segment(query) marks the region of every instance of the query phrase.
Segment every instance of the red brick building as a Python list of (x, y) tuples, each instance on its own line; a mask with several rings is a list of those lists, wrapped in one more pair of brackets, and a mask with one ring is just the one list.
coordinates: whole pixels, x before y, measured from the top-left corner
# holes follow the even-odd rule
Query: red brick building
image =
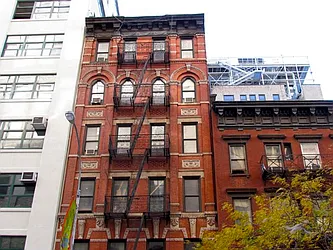
[[(81, 196), (77, 228), (75, 239), (75, 250), (120, 249), (193, 249), (191, 242), (196, 243), (205, 231), (215, 230), (216, 210), (214, 194), (210, 127), (209, 122), (209, 88), (207, 73), (203, 14), (144, 17), (122, 17), (90, 18), (86, 19), (86, 34), (75, 112), (82, 148), (78, 148), (75, 136), (71, 136), (59, 221), (56, 249), (59, 249), (60, 233), (64, 216), (72, 199), (76, 192), (78, 175), (78, 150), (82, 155), (82, 166)], [(191, 244), (184, 244), (187, 239)]]
[(212, 128), (217, 207), (219, 228), (226, 219), (226, 214), (221, 211), (222, 204), (227, 201), (233, 204), (235, 209), (251, 214), (255, 209), (253, 201), (250, 197), (254, 194), (259, 194), (276, 190), (270, 180), (273, 175), (285, 175), (287, 170), (294, 169), (313, 171), (331, 166), (333, 149), (332, 131), (333, 127), (333, 102), (329, 101), (269, 101), (255, 102), (251, 101), (245, 102), (219, 102), (212, 100)]

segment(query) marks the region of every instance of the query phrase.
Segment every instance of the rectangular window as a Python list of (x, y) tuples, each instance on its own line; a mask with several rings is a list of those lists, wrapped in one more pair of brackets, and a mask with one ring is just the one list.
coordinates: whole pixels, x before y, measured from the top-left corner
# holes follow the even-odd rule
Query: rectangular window
[(63, 40), (64, 34), (50, 34), (48, 35), (31, 35), (25, 36), (13, 35), (7, 36), (7, 38), (2, 55), (2, 57), (29, 57), (40, 56), (44, 57), (55, 56), (60, 56)]
[(74, 250), (89, 250), (89, 242), (85, 241), (75, 241), (74, 246)]
[(126, 210), (127, 202), (128, 198), (129, 180), (127, 179), (113, 179), (112, 184), (112, 212), (115, 213), (124, 213)]
[(249, 97), (250, 101), (256, 101), (256, 95), (252, 94), (250, 94)]
[(111, 240), (113, 241), (109, 241), (108, 244), (108, 250), (126, 250), (126, 241), (116, 240)]
[(230, 144), (229, 147), (230, 162), (231, 174), (242, 174), (246, 173), (246, 164), (247, 166), (246, 160), (246, 156), (245, 145), (241, 144)]
[(276, 101), (280, 100), (280, 98), (279, 94), (273, 94), (273, 100)]
[(258, 95), (259, 101), (265, 101), (266, 99), (265, 94), (260, 94)]
[(200, 206), (200, 179), (199, 177), (195, 177), (193, 178), (184, 178), (184, 211), (187, 212), (199, 212), (201, 211)]
[(240, 101), (247, 101), (247, 95), (240, 95)]
[(3, 99), (46, 99), (50, 100), (52, 96), (54, 90), (55, 82), (56, 75), (0, 75), (0, 100)]
[(85, 154), (88, 155), (94, 155), (98, 153), (99, 143), (100, 131), (100, 127), (98, 126), (90, 126), (86, 128), (86, 132), (85, 149)]
[(165, 241), (163, 240), (147, 240), (147, 250), (164, 250), (165, 248)]
[(109, 44), (109, 42), (98, 42), (97, 46), (96, 59), (97, 62), (107, 62), (108, 60)]
[(39, 136), (35, 131), (31, 124), (31, 120), (25, 121), (19, 121), (0, 121), (0, 149), (42, 149), (43, 146), (44, 136)]
[(69, 12), (70, 6), (70, 0), (64, 0), (42, 1), (30, 1), (18, 0), (14, 16), (13, 19), (63, 19), (67, 18)]
[(131, 125), (128, 125), (124, 126), (118, 126), (117, 141), (117, 154), (129, 154), (129, 152), (131, 144)]
[(165, 125), (159, 125), (155, 124), (157, 125), (151, 125), (151, 156), (159, 156), (164, 155), (165, 147)]
[(197, 246), (200, 246), (201, 242), (201, 240), (200, 239), (196, 239), (190, 238), (192, 239), (184, 239), (184, 250), (195, 250)]
[(293, 155), (292, 150), (291, 143), (284, 143), (284, 151), (285, 159), (288, 160), (293, 160)]
[(234, 95), (224, 95), (224, 101), (234, 101)]
[(192, 58), (194, 57), (193, 48), (193, 40), (191, 39), (181, 39), (181, 58)]
[(79, 211), (82, 212), (92, 212), (93, 208), (94, 194), (95, 184), (95, 180), (93, 179), (88, 179), (84, 180), (84, 178), (81, 182), (81, 194), (79, 206)]
[(28, 208), (32, 206), (33, 199), (35, 188), (35, 183), (24, 183), (20, 181), (21, 177), (21, 173), (17, 174), (0, 174), (0, 207), (21, 207)]
[(165, 60), (165, 41), (163, 40), (156, 40), (154, 41), (153, 42), (153, 62), (157, 63), (160, 62), (164, 62)]
[(24, 250), (25, 246), (26, 236), (0, 236), (0, 250)]
[(198, 145), (197, 136), (197, 124), (183, 124), (183, 153), (196, 153), (198, 152), (198, 148), (197, 143)]
[(136, 41), (125, 41), (124, 46), (124, 54), (123, 56), (124, 62), (128, 63), (132, 63), (136, 61), (136, 51), (137, 45)]
[(318, 169), (321, 167), (321, 161), (320, 154), (319, 150), (318, 143), (314, 143), (310, 142), (308, 143), (301, 143), (301, 148), (304, 166), (305, 169), (317, 170)]
[(163, 212), (165, 211), (164, 207), (165, 191), (165, 179), (149, 179), (149, 211), (152, 212)]
[[(250, 198), (233, 198), (233, 202), (234, 210), (237, 211), (247, 214), (249, 219), (249, 222), (252, 223), (252, 215), (251, 206), (251, 202)], [(237, 220), (236, 223), (239, 223)]]
[(279, 144), (266, 144), (265, 146), (265, 150), (266, 154), (267, 164), (269, 168), (282, 168), (283, 166), (283, 161), (281, 149), (281, 145)]

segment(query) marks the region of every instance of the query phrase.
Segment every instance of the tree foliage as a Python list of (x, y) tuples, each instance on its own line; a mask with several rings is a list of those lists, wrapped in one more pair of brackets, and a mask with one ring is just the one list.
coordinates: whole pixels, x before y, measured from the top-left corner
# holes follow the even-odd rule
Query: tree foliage
[(201, 250), (220, 249), (243, 249), (247, 250), (276, 249), (333, 249), (333, 211), (332, 207), (333, 201), (333, 187), (332, 183), (333, 171), (322, 170), (315, 172), (308, 172), (290, 174), (287, 178), (276, 177), (273, 181), (278, 188), (274, 194), (257, 195), (253, 197), (257, 208), (253, 214), (253, 219), (251, 224), (247, 215), (238, 211), (234, 211), (232, 205), (227, 203), (223, 204), (223, 209), (228, 215), (228, 221), (237, 221), (237, 223), (223, 224), (222, 229), (217, 232), (205, 234), (201, 246), (197, 248)]

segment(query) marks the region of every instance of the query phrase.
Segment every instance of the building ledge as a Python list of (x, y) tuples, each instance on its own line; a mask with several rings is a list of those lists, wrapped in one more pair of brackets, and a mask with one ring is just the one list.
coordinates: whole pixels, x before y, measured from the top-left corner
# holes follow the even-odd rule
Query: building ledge
[(0, 212), (31, 212), (31, 208), (21, 208), (9, 207), (11, 208), (7, 207), (9, 208), (0, 208)]

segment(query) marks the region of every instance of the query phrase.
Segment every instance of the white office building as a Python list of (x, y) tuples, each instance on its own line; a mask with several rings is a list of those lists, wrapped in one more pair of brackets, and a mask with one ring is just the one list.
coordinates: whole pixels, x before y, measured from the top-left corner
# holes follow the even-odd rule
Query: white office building
[(54, 241), (56, 232), (58, 207), (61, 194), (70, 125), (64, 116), (65, 111), (73, 109), (82, 51), (86, 16), (103, 16), (112, 14), (107, 2), (102, 0), (5, 0), (0, 9), (0, 157), (0, 249), (50, 250), (54, 248)]

